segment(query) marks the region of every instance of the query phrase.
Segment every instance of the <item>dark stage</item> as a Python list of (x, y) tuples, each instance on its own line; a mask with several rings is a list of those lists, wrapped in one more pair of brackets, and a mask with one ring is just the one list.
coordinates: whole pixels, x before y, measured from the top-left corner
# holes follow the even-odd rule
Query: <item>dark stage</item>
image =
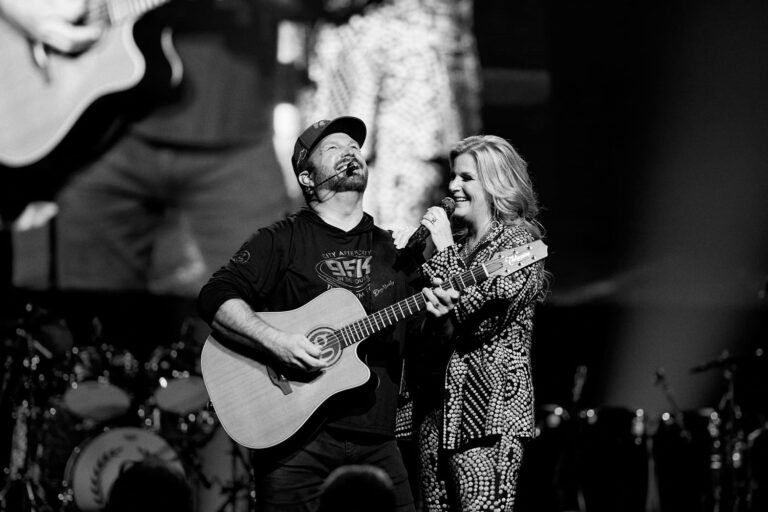
[[(475, 3), (475, 23), (484, 83), (483, 132), (507, 138), (526, 159), (542, 205), (552, 282), (548, 300), (537, 309), (532, 352), (538, 436), (529, 442), (518, 487), (517, 512), (758, 512), (768, 510), (768, 261), (768, 143), (768, 3), (761, 1), (682, 0), (636, 4), (596, 1), (586, 3), (480, 0)], [(250, 487), (244, 451), (230, 443), (207, 404), (196, 358), (209, 331), (196, 316), (195, 299), (153, 294), (76, 292), (14, 287), (5, 249), (0, 323), (4, 365), (0, 393), (3, 466), (14, 466), (13, 457), (26, 452), (38, 465), (31, 485), (5, 486), (5, 497), (42, 493), (49, 502), (74, 499), (43, 486), (69, 479), (69, 486), (107, 467), (107, 462), (78, 456), (101, 443), (113, 448), (112, 458), (167, 442), (169, 457), (185, 467), (203, 512), (245, 512)], [(72, 394), (71, 381), (97, 383), (99, 375), (107, 386)], [(26, 241), (48, 252), (46, 232)], [(40, 254), (15, 255), (39, 267)], [(88, 409), (82, 417), (72, 413), (80, 404)], [(126, 437), (107, 437), (104, 426)], [(2, 244), (10, 244), (11, 232), (4, 230)], [(73, 347), (94, 347), (74, 354)]]

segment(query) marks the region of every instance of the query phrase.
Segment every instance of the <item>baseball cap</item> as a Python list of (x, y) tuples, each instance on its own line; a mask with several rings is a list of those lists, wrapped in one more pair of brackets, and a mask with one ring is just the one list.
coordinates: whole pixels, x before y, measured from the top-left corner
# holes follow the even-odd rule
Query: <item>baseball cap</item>
[(321, 120), (316, 122), (304, 130), (295, 143), (293, 155), (291, 159), (294, 171), (297, 176), (305, 169), (308, 158), (315, 146), (326, 136), (332, 133), (344, 133), (348, 135), (362, 146), (365, 140), (367, 132), (364, 122), (358, 118), (350, 116), (344, 116), (329, 120)]

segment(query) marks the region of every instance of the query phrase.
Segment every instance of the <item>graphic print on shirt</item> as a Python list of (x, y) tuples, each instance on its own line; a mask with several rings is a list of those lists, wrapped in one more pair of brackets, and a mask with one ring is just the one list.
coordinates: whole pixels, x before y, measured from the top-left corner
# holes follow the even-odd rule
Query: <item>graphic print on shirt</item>
[(344, 288), (355, 294), (357, 298), (365, 303), (369, 293), (371, 282), (371, 260), (372, 256), (370, 250), (342, 250), (340, 251), (332, 251), (321, 254), (322, 260), (315, 266), (318, 277), (326, 283), (329, 288)]

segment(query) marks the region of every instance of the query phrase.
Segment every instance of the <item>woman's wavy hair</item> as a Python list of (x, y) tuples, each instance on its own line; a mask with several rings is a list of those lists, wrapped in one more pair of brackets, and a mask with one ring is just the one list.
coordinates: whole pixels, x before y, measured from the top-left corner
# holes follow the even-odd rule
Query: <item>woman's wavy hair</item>
[(527, 164), (510, 143), (501, 137), (490, 135), (477, 135), (465, 138), (456, 144), (452, 149), (449, 156), (450, 167), (452, 172), (456, 159), (463, 154), (468, 154), (473, 158), (477, 166), (478, 178), (486, 194), (487, 201), (490, 206), (492, 219), (507, 225), (522, 225), (536, 240), (544, 237), (544, 229), (537, 219), (539, 212), (538, 198), (534, 190), (527, 168)]

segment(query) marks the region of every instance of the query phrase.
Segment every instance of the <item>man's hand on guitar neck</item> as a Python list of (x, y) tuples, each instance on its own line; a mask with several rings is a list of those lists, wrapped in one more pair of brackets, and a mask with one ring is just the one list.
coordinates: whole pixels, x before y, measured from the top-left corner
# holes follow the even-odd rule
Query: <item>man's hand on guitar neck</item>
[(21, 29), (32, 41), (42, 43), (58, 51), (69, 54), (81, 52), (89, 47), (98, 40), (103, 32), (104, 27), (101, 23), (97, 24), (81, 24), (87, 12), (88, 0), (0, 0), (0, 15)]

